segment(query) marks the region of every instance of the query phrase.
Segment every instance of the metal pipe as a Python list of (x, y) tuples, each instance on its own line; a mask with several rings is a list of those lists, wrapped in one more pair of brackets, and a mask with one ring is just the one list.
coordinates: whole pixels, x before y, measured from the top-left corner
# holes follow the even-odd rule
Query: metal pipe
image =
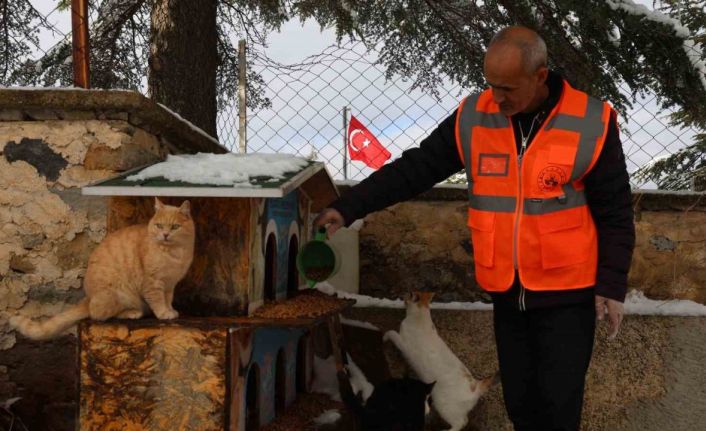
[(349, 143), (348, 142), (349, 138), (348, 133), (348, 117), (347, 119), (348, 110), (347, 106), (344, 106), (343, 111), (343, 170), (344, 180), (347, 180), (347, 170), (348, 160), (347, 162), (348, 154), (348, 147)]
[(245, 154), (247, 151), (247, 138), (246, 129), (247, 125), (246, 96), (246, 42), (244, 38), (239, 41), (238, 64), (239, 71), (238, 88), (239, 128), (239, 149), (240, 153)]
[(74, 79), (74, 86), (84, 88), (90, 88), (89, 49), (88, 5), (88, 0), (72, 0), (71, 6), (72, 18), (73, 75)]

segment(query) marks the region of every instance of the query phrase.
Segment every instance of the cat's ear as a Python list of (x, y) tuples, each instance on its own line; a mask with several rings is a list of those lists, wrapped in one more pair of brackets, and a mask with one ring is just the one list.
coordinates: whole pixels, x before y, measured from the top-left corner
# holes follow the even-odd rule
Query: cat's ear
[(404, 302), (405, 304), (409, 304), (416, 303), (419, 299), (419, 298), (416, 292), (411, 292), (411, 291), (406, 294), (404, 298)]
[(181, 205), (179, 208), (179, 210), (182, 214), (186, 216), (190, 216), (190, 212), (191, 206), (189, 201), (187, 200), (185, 200)]
[(436, 381), (426, 384), (427, 393), (431, 393), (435, 385)]
[(424, 306), (429, 306), (434, 295), (434, 293), (432, 292), (419, 292), (418, 294), (419, 302)]
[(164, 208), (164, 204), (156, 197), (155, 198), (155, 210), (158, 211), (163, 209)]

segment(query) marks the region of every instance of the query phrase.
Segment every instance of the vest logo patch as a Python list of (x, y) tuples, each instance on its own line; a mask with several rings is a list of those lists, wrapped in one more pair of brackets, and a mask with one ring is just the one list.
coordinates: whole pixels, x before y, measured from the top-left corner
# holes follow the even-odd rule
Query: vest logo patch
[(538, 186), (541, 191), (546, 192), (552, 191), (554, 190), (566, 182), (567, 175), (563, 169), (557, 166), (548, 166), (540, 171), (538, 178)]
[(478, 176), (507, 176), (509, 168), (509, 154), (497, 154), (481, 153), (479, 156)]

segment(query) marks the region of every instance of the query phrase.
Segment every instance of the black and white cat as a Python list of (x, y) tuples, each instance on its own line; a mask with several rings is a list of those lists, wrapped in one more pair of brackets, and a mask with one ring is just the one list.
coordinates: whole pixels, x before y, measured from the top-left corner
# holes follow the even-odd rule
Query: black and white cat
[(451, 427), (447, 431), (459, 431), (468, 424), (468, 414), (478, 401), (497, 380), (498, 375), (480, 380), (476, 379), (467, 368), (450, 349), (437, 332), (431, 318), (430, 305), (433, 293), (421, 292), (412, 294), (406, 300), (406, 316), (400, 326), (400, 332), (389, 331), (384, 334), (383, 340), (390, 341), (396, 345), (418, 377), (423, 381), (435, 383), (431, 395), (435, 409), (439, 414)]
[[(425, 417), (429, 411), (428, 400), (434, 384), (427, 384), (415, 379), (405, 378), (393, 378), (377, 384), (374, 388), (371, 395), (365, 401), (362, 391), (355, 395), (350, 385), (341, 384), (341, 396), (344, 403), (352, 410), (356, 417), (358, 429), (362, 431), (424, 431)], [(339, 374), (339, 379), (356, 380), (343, 372)]]

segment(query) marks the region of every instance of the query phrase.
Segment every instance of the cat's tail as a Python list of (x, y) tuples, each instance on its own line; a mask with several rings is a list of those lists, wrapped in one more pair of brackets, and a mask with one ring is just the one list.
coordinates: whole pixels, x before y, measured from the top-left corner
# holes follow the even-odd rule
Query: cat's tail
[(9, 320), (10, 325), (24, 336), (34, 340), (46, 340), (56, 337), (74, 325), (79, 321), (89, 316), (89, 298), (84, 298), (80, 302), (55, 316), (40, 322), (36, 322), (31, 319), (24, 316), (14, 316)]

